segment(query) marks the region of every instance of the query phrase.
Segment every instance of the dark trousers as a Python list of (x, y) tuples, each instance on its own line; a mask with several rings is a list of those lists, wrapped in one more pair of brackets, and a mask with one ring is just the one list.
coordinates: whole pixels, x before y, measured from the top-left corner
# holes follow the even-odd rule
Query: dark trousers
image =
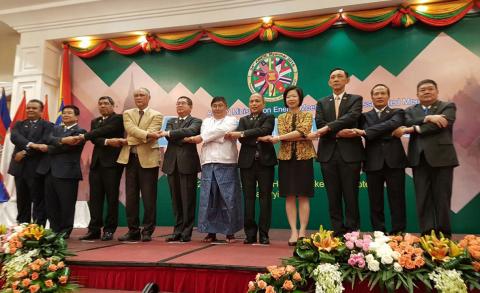
[[(90, 197), (88, 203), (90, 214), (90, 222), (88, 228), (90, 232), (97, 233), (101, 231), (99, 230), (103, 227), (104, 232), (109, 232), (114, 233), (117, 227), (118, 223), (119, 188), (121, 178), (123, 171), (123, 167), (104, 167), (99, 164), (92, 169), (91, 168), (89, 173), (90, 193)], [(103, 219), (103, 211), (105, 198), (107, 202), (107, 213), (104, 222)]]
[[(15, 183), (17, 194), (17, 223), (29, 223), (33, 220), (37, 224), (45, 226), (47, 217), (45, 208), (44, 189), (44, 176), (32, 177), (15, 176)], [(33, 205), (33, 213), (32, 210), (32, 203)]]
[[(358, 199), (359, 181), (360, 177), (361, 163), (359, 162), (348, 163), (343, 160), (340, 153), (336, 147), (331, 159), (327, 162), (322, 162), (321, 167), (329, 204), (329, 210), (330, 218), (333, 229), (336, 234), (342, 234), (346, 232), (358, 230), (360, 227), (360, 223)], [(345, 224), (343, 221), (343, 202), (345, 206)]]
[(47, 212), (47, 216), (52, 230), (57, 233), (65, 233), (68, 237), (73, 229), (75, 210), (75, 206), (77, 198), (79, 179), (69, 179), (55, 178), (50, 172), (46, 175), (45, 182), (45, 203)]
[[(244, 197), (245, 210), (244, 211), (244, 229), (247, 239), (256, 240), (257, 238), (257, 230), (258, 230), (260, 238), (269, 238), (268, 234), (271, 222), (272, 206), (272, 192), (274, 176), (274, 166), (262, 166), (259, 161), (255, 159), (253, 166), (250, 168), (240, 168), (241, 181)], [(258, 182), (260, 211), (258, 227), (255, 220), (255, 204), (257, 192), (256, 191), (257, 184)]]
[(431, 230), (442, 232), (448, 236), (451, 236), (450, 214), (451, 198), (452, 194), (453, 172), (453, 167), (431, 167), (426, 161), (422, 152), (420, 159), (419, 165), (413, 168), (413, 174), (416, 196), (417, 212), (419, 220), (420, 229), (423, 234), (430, 234)]
[(390, 209), (392, 228), (391, 233), (394, 234), (405, 231), (406, 227), (406, 212), (405, 189), (405, 168), (390, 168), (385, 163), (382, 169), (375, 171), (366, 171), (367, 176), (368, 192), (370, 204), (370, 218), (373, 231), (379, 231), (386, 232), (384, 210), (384, 186), (386, 183), (388, 200)]
[(159, 167), (149, 168), (142, 168), (137, 155), (135, 154), (130, 154), (129, 162), (126, 167), (126, 212), (128, 228), (131, 233), (136, 233), (140, 232), (139, 212), (139, 208), (140, 192), (141, 194), (144, 208), (143, 229), (142, 233), (151, 235), (155, 231), (156, 217), (157, 184)]
[(178, 168), (176, 167), (173, 173), (167, 176), (171, 195), (173, 211), (175, 218), (174, 235), (183, 237), (185, 239), (190, 239), (191, 237), (195, 219), (196, 197), (197, 177), (197, 173), (191, 174), (182, 174), (178, 172)]

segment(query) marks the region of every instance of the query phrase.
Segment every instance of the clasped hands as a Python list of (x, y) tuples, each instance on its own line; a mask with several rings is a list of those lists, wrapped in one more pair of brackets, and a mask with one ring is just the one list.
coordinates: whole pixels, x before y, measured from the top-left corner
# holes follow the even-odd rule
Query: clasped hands
[[(447, 120), (445, 115), (441, 114), (443, 115), (429, 115), (425, 116), (423, 123), (430, 123), (434, 124), (438, 127), (440, 128), (444, 128), (448, 127), (448, 120)], [(409, 127), (401, 126), (400, 126), (392, 132), (392, 136), (398, 137), (399, 138), (405, 134), (410, 134), (415, 132), (415, 130), (414, 126)]]

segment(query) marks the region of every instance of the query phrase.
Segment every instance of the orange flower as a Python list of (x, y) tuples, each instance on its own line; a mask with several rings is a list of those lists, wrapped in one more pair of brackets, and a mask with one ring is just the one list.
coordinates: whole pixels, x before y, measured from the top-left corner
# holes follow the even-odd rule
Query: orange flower
[(22, 285), (23, 287), (27, 287), (31, 284), (31, 280), (27, 278), (22, 280)]
[(15, 289), (13, 290), (17, 289), (19, 282), (20, 281), (16, 281), (12, 283), (12, 289)]
[(54, 264), (50, 264), (48, 267), (48, 270), (51, 271), (55, 271), (59, 268)]
[(475, 271), (479, 272), (480, 270), (480, 262), (476, 261), (474, 262), (472, 262), (472, 264), (474, 268)]
[(267, 288), (266, 286), (265, 293), (274, 293), (276, 292), (273, 286), (268, 286)]
[(46, 287), (50, 288), (53, 287), (54, 284), (52, 280), (50, 279), (49, 279), (44, 282)]
[(268, 266), (266, 267), (268, 272), (272, 272), (272, 270), (277, 269), (277, 266), (275, 265), (271, 265), (273, 266)]
[(261, 289), (265, 289), (267, 287), (267, 283), (265, 281), (261, 280), (257, 282), (258, 287)]
[(276, 269), (271, 272), (272, 277), (277, 280), (280, 278), (284, 275), (286, 271), (285, 272), (285, 267), (280, 267)]
[(255, 291), (256, 287), (254, 282), (252, 281), (251, 280), (248, 284), (248, 291), (246, 292), (251, 292)]
[(293, 280), (297, 281), (301, 281), (302, 279), (301, 275), (297, 272), (295, 272), (293, 276)]
[(40, 270), (40, 266), (37, 264), (34, 263), (30, 264), (30, 266), (31, 270), (35, 271), (39, 271)]
[(21, 291), (19, 290), (14, 289), (13, 292), (14, 293), (21, 293)]
[(37, 280), (39, 278), (39, 274), (37, 272), (33, 272), (31, 276), (32, 281), (33, 280)]
[(35, 293), (39, 291), (40, 290), (40, 286), (38, 285), (32, 285), (29, 287), (30, 293)]
[(61, 262), (58, 262), (57, 267), (58, 265), (58, 268), (62, 269), (63, 267), (64, 269), (65, 265), (63, 261), (59, 261)]
[(60, 284), (64, 284), (62, 285), (66, 284), (68, 280), (68, 276), (61, 276), (60, 278), (59, 276), (59, 280)]
[(296, 268), (290, 265), (287, 265), (286, 268), (286, 272), (291, 273), (295, 272), (296, 269), (294, 269)]
[(293, 281), (288, 280), (284, 280), (286, 281), (284, 282), (282, 288), (288, 291), (289, 291), (293, 290), (294, 286), (292, 282)]

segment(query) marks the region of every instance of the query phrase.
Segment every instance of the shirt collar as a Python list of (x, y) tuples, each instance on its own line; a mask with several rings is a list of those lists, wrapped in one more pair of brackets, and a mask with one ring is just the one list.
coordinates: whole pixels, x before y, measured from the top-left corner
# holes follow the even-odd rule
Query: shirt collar
[(382, 112), (389, 106), (386, 106), (381, 109), (378, 109), (374, 107), (375, 111), (376, 111), (376, 113)]
[(182, 120), (186, 120), (190, 115), (189, 115), (182, 117), (178, 116), (177, 118)]
[(65, 128), (69, 130), (78, 124), (79, 123), (75, 123), (69, 126), (66, 126), (64, 123), (64, 128)]
[(334, 98), (339, 97), (341, 101), (341, 98), (342, 100), (346, 92), (344, 90), (343, 92), (337, 95), (334, 93), (333, 92), (333, 96)]
[[(143, 109), (144, 114), (145, 113), (149, 110), (149, 106), (147, 106), (147, 107)], [(138, 108), (136, 108), (137, 112), (138, 112), (141, 110)]]

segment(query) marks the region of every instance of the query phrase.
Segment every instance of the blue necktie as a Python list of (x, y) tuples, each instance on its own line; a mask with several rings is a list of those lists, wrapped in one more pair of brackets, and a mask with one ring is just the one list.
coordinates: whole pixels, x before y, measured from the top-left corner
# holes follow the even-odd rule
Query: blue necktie
[(427, 115), (429, 110), (429, 108), (428, 107), (424, 107), (423, 110), (424, 114)]

